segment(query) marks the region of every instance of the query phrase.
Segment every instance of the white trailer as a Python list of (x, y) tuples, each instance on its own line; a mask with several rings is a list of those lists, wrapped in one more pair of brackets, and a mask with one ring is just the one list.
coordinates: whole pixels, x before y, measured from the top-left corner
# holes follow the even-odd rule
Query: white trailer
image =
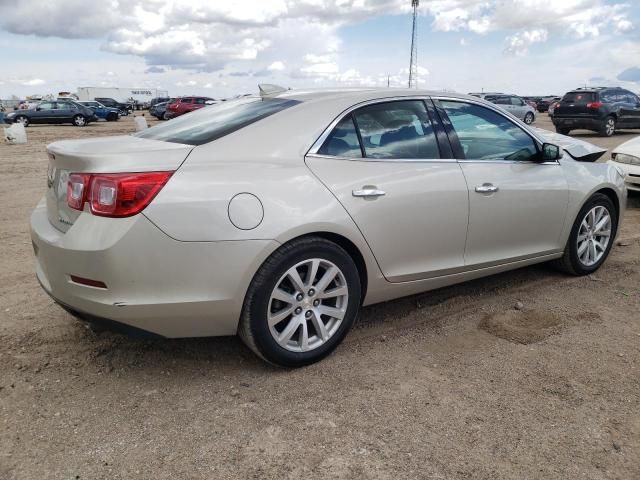
[(150, 102), (151, 99), (159, 97), (168, 97), (168, 91), (166, 90), (151, 88), (121, 88), (115, 87), (111, 88), (107, 87), (78, 87), (77, 91), (77, 95), (80, 101), (91, 101), (97, 98), (112, 98), (117, 101), (124, 103), (133, 100), (143, 104)]

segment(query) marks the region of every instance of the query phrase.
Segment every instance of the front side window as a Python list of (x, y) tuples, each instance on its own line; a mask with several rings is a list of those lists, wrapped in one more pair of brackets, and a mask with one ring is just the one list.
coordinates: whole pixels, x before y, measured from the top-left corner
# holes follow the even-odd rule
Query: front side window
[(46, 110), (46, 111), (55, 109), (54, 108), (54, 104), (50, 102), (43, 102), (38, 105), (38, 109), (42, 111), (42, 110)]
[(511, 99), (511, 104), (517, 106), (522, 106), (524, 105), (524, 101), (518, 97), (510, 97)]
[(447, 114), (462, 146), (466, 159), (475, 160), (503, 160), (530, 161), (536, 159), (538, 155), (538, 150), (535, 142), (524, 130), (500, 114), (490, 109), (477, 105), (454, 101), (441, 101), (441, 105)]
[(439, 151), (435, 135), (424, 104), (421, 100), (409, 100), (375, 104), (358, 109), (353, 115), (361, 137), (366, 157), (381, 159), (439, 159)]
[(208, 99), (202, 98), (196, 98), (195, 101), (196, 104), (205, 104), (207, 100)]
[(180, 103), (192, 103), (192, 98), (184, 98), (180, 100)]
[(215, 140), (269, 116), (300, 103), (296, 100), (276, 98), (243, 97), (239, 99), (216, 104), (198, 109), (188, 115), (181, 116), (170, 121), (139, 132), (135, 136), (142, 138), (193, 145), (201, 145)]
[(362, 158), (362, 153), (357, 132), (351, 115), (348, 115), (337, 125), (318, 151), (319, 154), (342, 157), (353, 158)]

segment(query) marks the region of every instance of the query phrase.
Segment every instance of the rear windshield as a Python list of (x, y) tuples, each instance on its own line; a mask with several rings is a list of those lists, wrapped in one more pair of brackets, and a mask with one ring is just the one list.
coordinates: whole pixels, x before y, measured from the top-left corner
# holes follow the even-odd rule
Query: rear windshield
[(135, 134), (137, 137), (156, 140), (193, 145), (201, 145), (215, 140), (229, 134), (255, 122), (299, 103), (299, 101), (287, 99), (248, 97), (223, 102), (197, 110)]
[(566, 93), (562, 99), (562, 102), (568, 103), (579, 104), (585, 104), (596, 100), (596, 93), (592, 92), (570, 92)]

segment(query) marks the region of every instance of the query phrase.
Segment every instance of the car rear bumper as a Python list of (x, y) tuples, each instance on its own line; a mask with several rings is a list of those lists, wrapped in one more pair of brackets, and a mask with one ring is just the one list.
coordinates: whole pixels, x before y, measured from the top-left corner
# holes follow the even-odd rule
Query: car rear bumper
[(580, 117), (558, 116), (555, 112), (552, 118), (553, 123), (557, 128), (578, 129), (597, 130), (601, 128), (603, 124), (603, 120), (596, 117)]
[[(86, 213), (81, 214), (70, 229), (64, 233), (52, 226), (48, 219), (46, 206), (43, 199), (31, 215), (31, 235), (35, 253), (36, 273), (42, 288), (59, 303), (82, 317), (104, 319), (166, 337), (184, 337), (226, 335), (235, 334), (246, 290), (256, 269), (277, 246), (277, 242), (268, 240), (204, 242), (181, 242), (170, 238), (143, 215), (119, 219), (99, 217)], [(71, 276), (103, 282), (106, 288), (90, 286), (74, 281)]]

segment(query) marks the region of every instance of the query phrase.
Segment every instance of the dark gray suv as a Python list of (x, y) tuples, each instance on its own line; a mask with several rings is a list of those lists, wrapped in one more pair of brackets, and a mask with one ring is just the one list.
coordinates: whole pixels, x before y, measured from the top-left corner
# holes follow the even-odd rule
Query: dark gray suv
[(603, 136), (612, 136), (617, 129), (628, 128), (640, 128), (640, 97), (628, 90), (617, 87), (612, 88), (606, 87), (597, 87), (578, 89), (566, 93), (556, 107), (552, 118), (557, 132), (566, 135), (573, 129), (585, 129), (598, 132)]
[(21, 123), (26, 127), (32, 124), (60, 124), (69, 123), (80, 127), (98, 119), (92, 109), (72, 101), (42, 101), (34, 109), (17, 110), (5, 115), (5, 123)]

